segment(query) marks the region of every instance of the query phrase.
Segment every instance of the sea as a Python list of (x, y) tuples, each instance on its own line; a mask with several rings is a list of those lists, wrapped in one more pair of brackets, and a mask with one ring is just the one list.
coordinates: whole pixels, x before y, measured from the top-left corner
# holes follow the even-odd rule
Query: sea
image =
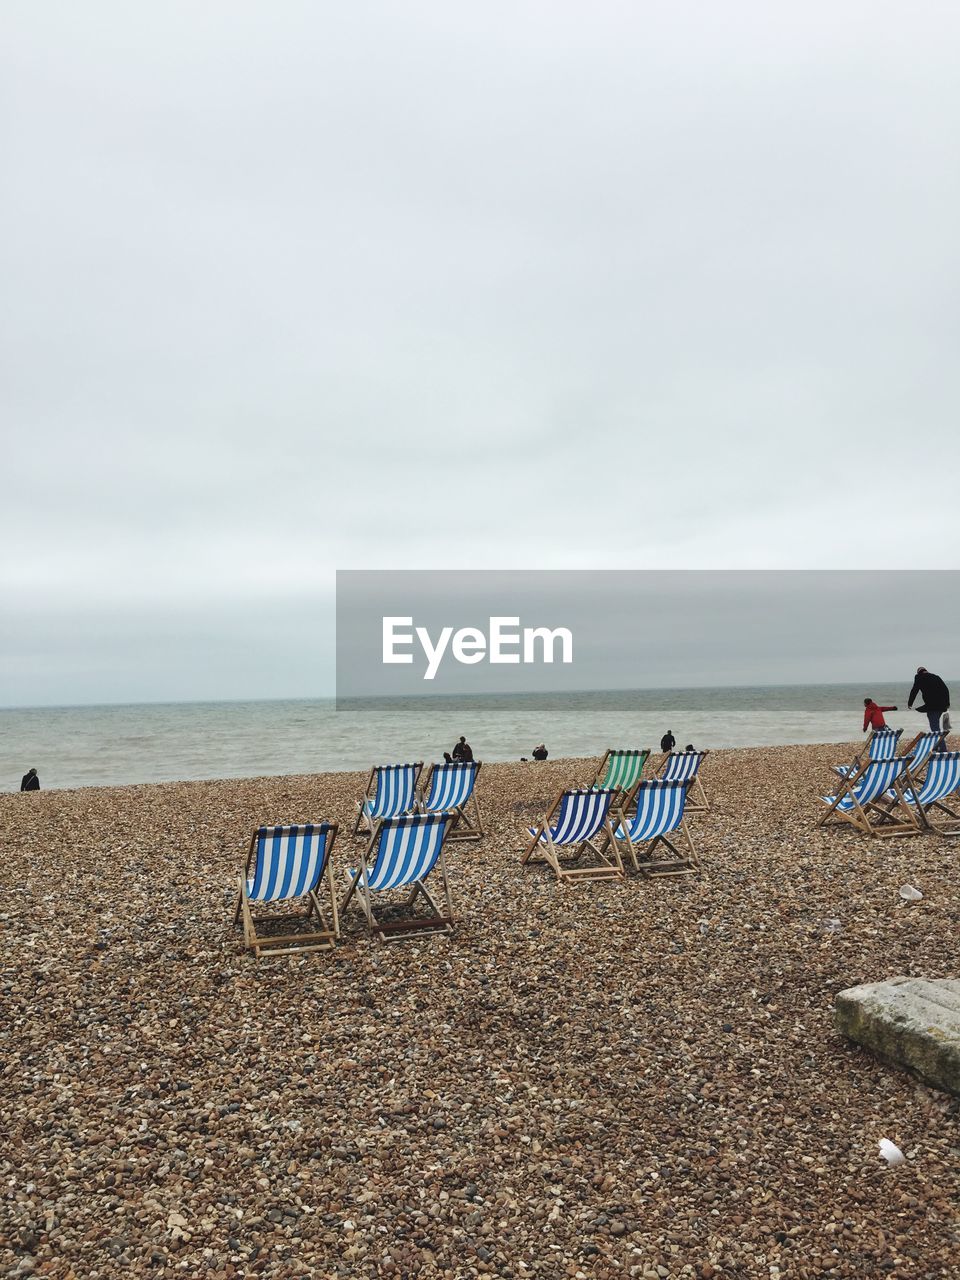
[(334, 699), (169, 703), (0, 709), (0, 791), (16, 791), (27, 768), (37, 768), (43, 789), (360, 770), (382, 763), (441, 760), (463, 733), (480, 761), (516, 761), (544, 742), (551, 758), (595, 756), (608, 748), (656, 748), (664, 732), (672, 730), (679, 747), (715, 748), (854, 741), (861, 736), (864, 695), (901, 708), (886, 720), (911, 736), (926, 726), (926, 717), (905, 708), (910, 686), (901, 682), (877, 685), (823, 685), (703, 688), (429, 697), (337, 709)]

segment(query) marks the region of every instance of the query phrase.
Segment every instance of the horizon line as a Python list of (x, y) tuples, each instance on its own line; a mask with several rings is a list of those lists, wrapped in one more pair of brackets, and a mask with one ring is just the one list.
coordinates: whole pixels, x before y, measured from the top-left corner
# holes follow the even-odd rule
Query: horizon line
[[(425, 692), (413, 694), (379, 693), (364, 695), (354, 694), (339, 696), (335, 693), (324, 694), (206, 698), (171, 698), (80, 702), (16, 703), (0, 705), (0, 711), (67, 710), (175, 706), (221, 706), (294, 702), (331, 702), (337, 710), (340, 703), (410, 702), (473, 698), (543, 697), (586, 694), (678, 692), (691, 692), (703, 690), (737, 690), (853, 687), (861, 681), (844, 680), (840, 681), (786, 681), (720, 684), (660, 685), (569, 689), (460, 691), (454, 692)], [(873, 684), (897, 684), (906, 682), (903, 677), (895, 679), (888, 678), (872, 680)], [(872, 682), (862, 681), (865, 688)]]

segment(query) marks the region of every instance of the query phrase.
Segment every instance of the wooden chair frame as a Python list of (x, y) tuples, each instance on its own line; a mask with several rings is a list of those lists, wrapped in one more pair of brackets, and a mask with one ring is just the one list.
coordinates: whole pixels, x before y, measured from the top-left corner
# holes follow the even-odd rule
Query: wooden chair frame
[[(618, 846), (613, 837), (610, 815), (614, 805), (619, 804), (619, 788), (614, 791), (602, 828), (592, 837), (582, 840), (575, 845), (556, 845), (550, 833), (553, 821), (559, 813), (566, 791), (559, 794), (548, 812), (534, 828), (534, 833), (521, 857), (521, 865), (543, 862), (552, 868), (559, 882), (624, 880), (624, 869)], [(585, 867), (577, 865), (589, 848), (598, 861)], [(602, 847), (595, 842), (602, 833), (605, 838)]]
[[(464, 840), (479, 840), (486, 834), (483, 825), (482, 815), (477, 794), (477, 786), (483, 762), (475, 761), (476, 768), (473, 789), (467, 803), (448, 811), (455, 815), (452, 827), (448, 831), (445, 842)], [(431, 781), (436, 764), (431, 763), (424, 779), (420, 786), (418, 809), (421, 813), (438, 812), (426, 809), (426, 799), (429, 793)]]
[[(365, 918), (368, 934), (382, 942), (388, 942), (426, 936), (440, 932), (450, 934), (457, 922), (453, 906), (444, 854), (445, 834), (435, 866), (440, 867), (445, 913), (426, 887), (422, 878), (392, 890), (372, 891), (369, 884), (369, 874), (376, 862), (376, 853), (383, 821), (378, 821), (359, 866), (351, 876), (347, 871), (348, 888), (340, 906), (340, 915), (344, 916), (354, 897)], [(426, 902), (428, 914), (418, 916), (406, 914), (397, 919), (379, 920), (374, 905), (374, 898), (383, 893), (408, 891), (402, 901), (402, 909), (409, 913), (419, 896)]]
[[(365, 786), (364, 792), (357, 796), (355, 803), (357, 814), (353, 829), (353, 835), (365, 837), (374, 833), (378, 819), (374, 818), (372, 824), (366, 813), (366, 802), (374, 799), (376, 793), (374, 783), (378, 770), (389, 766), (375, 766), (370, 769)], [(413, 796), (413, 807), (409, 812), (414, 812), (417, 804), (417, 794), (420, 776), (423, 768), (423, 762), (410, 762), (415, 770), (414, 780), (412, 792)]]
[[(329, 831), (326, 842), (324, 868), (317, 883), (303, 895), (308, 901), (307, 910), (303, 914), (280, 910), (254, 915), (253, 908), (268, 904), (255, 903), (248, 897), (247, 882), (255, 861), (259, 829), (252, 836), (244, 871), (239, 875), (239, 893), (234, 918), (234, 927), (242, 920), (245, 946), (253, 950), (258, 961), (262, 952), (272, 956), (332, 950), (340, 936), (339, 917), (332, 871), (332, 852), (339, 828), (337, 823), (328, 823)], [(258, 932), (258, 926), (290, 920), (310, 919), (315, 912), (324, 929), (311, 933), (293, 932), (266, 934)], [(330, 922), (326, 917), (317, 892), (324, 880), (330, 906)], [(281, 899), (281, 904), (288, 904), (299, 899)]]

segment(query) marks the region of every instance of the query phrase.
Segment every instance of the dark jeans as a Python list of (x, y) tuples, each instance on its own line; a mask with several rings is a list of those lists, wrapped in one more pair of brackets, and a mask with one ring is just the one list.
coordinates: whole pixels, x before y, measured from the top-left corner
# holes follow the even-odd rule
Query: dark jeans
[(939, 710), (935, 711), (927, 709), (926, 713), (928, 717), (929, 724), (931, 732), (938, 732), (940, 728), (940, 722), (942, 711)]

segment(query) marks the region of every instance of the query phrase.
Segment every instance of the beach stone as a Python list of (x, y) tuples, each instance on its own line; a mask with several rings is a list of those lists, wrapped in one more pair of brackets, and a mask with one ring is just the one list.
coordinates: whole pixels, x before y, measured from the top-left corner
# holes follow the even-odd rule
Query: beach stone
[(836, 1024), (842, 1033), (887, 1061), (907, 1069), (935, 1087), (960, 1096), (960, 979), (930, 979), (897, 977), (884, 982), (861, 985), (839, 992), (836, 1002)]

